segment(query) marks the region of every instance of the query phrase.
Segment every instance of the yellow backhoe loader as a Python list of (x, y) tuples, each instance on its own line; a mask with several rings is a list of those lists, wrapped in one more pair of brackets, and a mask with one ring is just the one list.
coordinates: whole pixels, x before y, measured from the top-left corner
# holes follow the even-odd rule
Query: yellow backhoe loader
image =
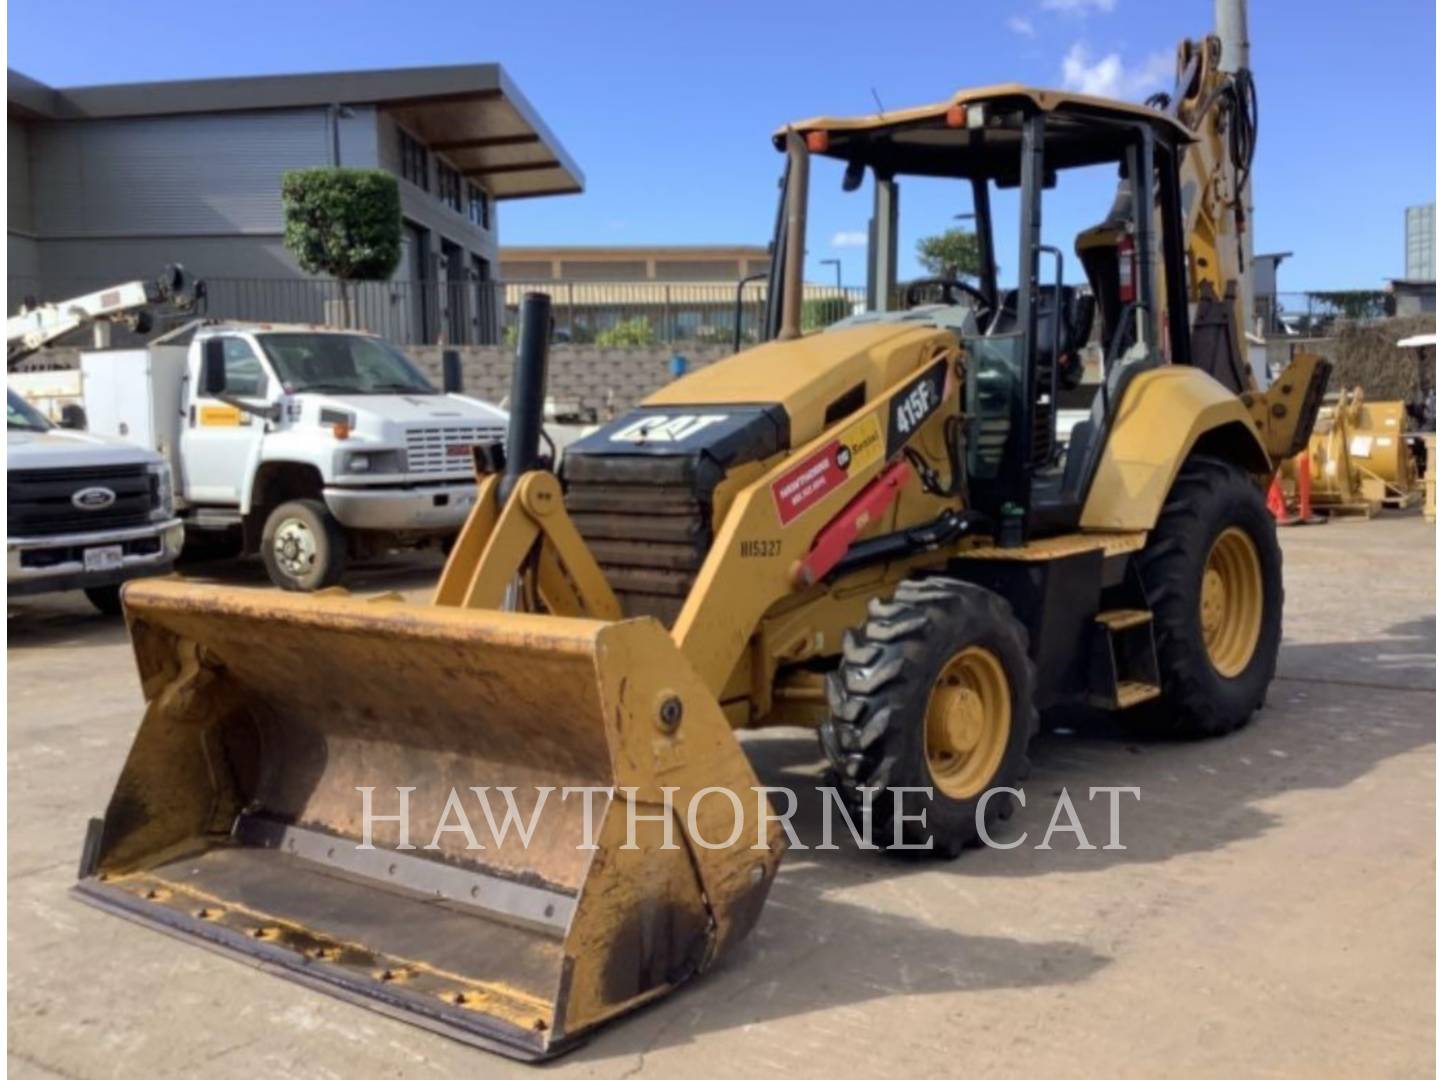
[[(763, 343), (668, 384), (628, 414), (569, 447), (557, 472), (538, 453), (548, 316), (542, 296), (524, 306), (507, 444), (477, 448), (478, 499), (429, 606), (335, 595), (296, 596), (167, 580), (131, 584), (124, 597), (147, 710), (109, 806), (87, 835), (78, 892), (85, 900), (416, 1023), (522, 1058), (544, 1058), (710, 967), (755, 925), (783, 852), (783, 833), (733, 732), (765, 724), (816, 727), (839, 790), (910, 841), (953, 856), (1010, 804), (990, 791), (1021, 784), (1039, 713), (1070, 702), (1121, 711), (1154, 731), (1211, 736), (1243, 726), (1265, 698), (1281, 635), (1281, 557), (1263, 494), (1278, 462), (1303, 448), (1324, 390), (1325, 363), (1299, 356), (1267, 391), (1254, 386), (1239, 349), (1236, 125), (1245, 78), (1219, 69), (1214, 38), (1182, 47), (1174, 102), (1141, 106), (1009, 84), (963, 92), (937, 104), (869, 117), (807, 119), (774, 134), (785, 160)], [(811, 169), (832, 161), (846, 191), (874, 181), (871, 308), (816, 334), (799, 332)], [(900, 178), (941, 178), (972, 198), (983, 263), (976, 280), (937, 280), (900, 292), (894, 278)], [(1078, 238), (1088, 291), (1077, 288), (1041, 227), (1048, 194), (1072, 169), (1102, 164), (1118, 169), (1121, 192), (1100, 224)], [(1106, 369), (1090, 415), (1062, 445), (1054, 405), (1097, 316)], [(504, 803), (536, 826), (528, 844), (465, 835), (454, 794)], [(991, 194), (1013, 206), (1015, 283), (1000, 284)], [(931, 789), (924, 816), (897, 816), (884, 795), (903, 786)], [(609, 801), (574, 795), (587, 787), (629, 791)]]

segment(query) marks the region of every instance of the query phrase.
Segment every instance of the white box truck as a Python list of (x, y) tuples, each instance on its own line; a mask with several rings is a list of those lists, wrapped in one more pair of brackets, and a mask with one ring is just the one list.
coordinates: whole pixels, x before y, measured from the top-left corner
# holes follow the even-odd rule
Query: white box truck
[(444, 541), (459, 531), (476, 494), (471, 449), (477, 443), (503, 440), (508, 415), (485, 402), (435, 388), (400, 350), (369, 333), (316, 326), (203, 321), (189, 324), (142, 347), (81, 353), (81, 374), (87, 428), (155, 449), (174, 466), (177, 508), (189, 542), (223, 541), (236, 551), (260, 553), (272, 582), (287, 590), (314, 590), (337, 583), (349, 561), (395, 549)]

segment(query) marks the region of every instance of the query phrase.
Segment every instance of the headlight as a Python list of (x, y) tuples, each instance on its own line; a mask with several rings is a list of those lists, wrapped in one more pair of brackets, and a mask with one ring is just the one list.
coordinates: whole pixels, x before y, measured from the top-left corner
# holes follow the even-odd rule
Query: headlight
[(379, 451), (357, 451), (348, 453), (344, 460), (343, 471), (348, 474), (362, 475), (403, 473), (406, 469), (403, 454), (400, 450), (381, 450)]
[(148, 465), (147, 470), (151, 478), (152, 508), (150, 514), (151, 520), (166, 520), (174, 516), (174, 499), (172, 471), (168, 462), (161, 461)]

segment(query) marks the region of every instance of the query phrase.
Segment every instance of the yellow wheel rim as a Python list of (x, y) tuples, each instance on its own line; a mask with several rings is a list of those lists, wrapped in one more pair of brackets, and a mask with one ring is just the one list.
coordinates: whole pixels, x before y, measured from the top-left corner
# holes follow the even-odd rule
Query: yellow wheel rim
[(1212, 546), (1204, 568), (1199, 605), (1199, 613), (1205, 646), (1212, 665), (1223, 677), (1234, 678), (1244, 671), (1254, 655), (1261, 631), (1264, 602), (1260, 561), (1254, 543), (1242, 529), (1232, 526), (1221, 532)]
[(943, 668), (932, 687), (925, 716), (925, 742), (927, 762), (933, 782), (945, 796), (955, 799), (970, 799), (983, 792), (999, 768), (1008, 740), (1011, 721), (1011, 696), (1004, 668), (992, 651), (972, 645), (955, 654)]

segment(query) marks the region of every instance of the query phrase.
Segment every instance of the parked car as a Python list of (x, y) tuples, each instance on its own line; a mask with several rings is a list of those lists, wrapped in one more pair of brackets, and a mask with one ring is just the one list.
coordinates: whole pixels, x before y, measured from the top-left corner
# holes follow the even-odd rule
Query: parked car
[(171, 468), (162, 455), (112, 437), (58, 428), (11, 389), (7, 388), (7, 580), (11, 598), (80, 588), (101, 613), (120, 613), (119, 587), (126, 579), (168, 572), (183, 546), (183, 526), (175, 512)]

